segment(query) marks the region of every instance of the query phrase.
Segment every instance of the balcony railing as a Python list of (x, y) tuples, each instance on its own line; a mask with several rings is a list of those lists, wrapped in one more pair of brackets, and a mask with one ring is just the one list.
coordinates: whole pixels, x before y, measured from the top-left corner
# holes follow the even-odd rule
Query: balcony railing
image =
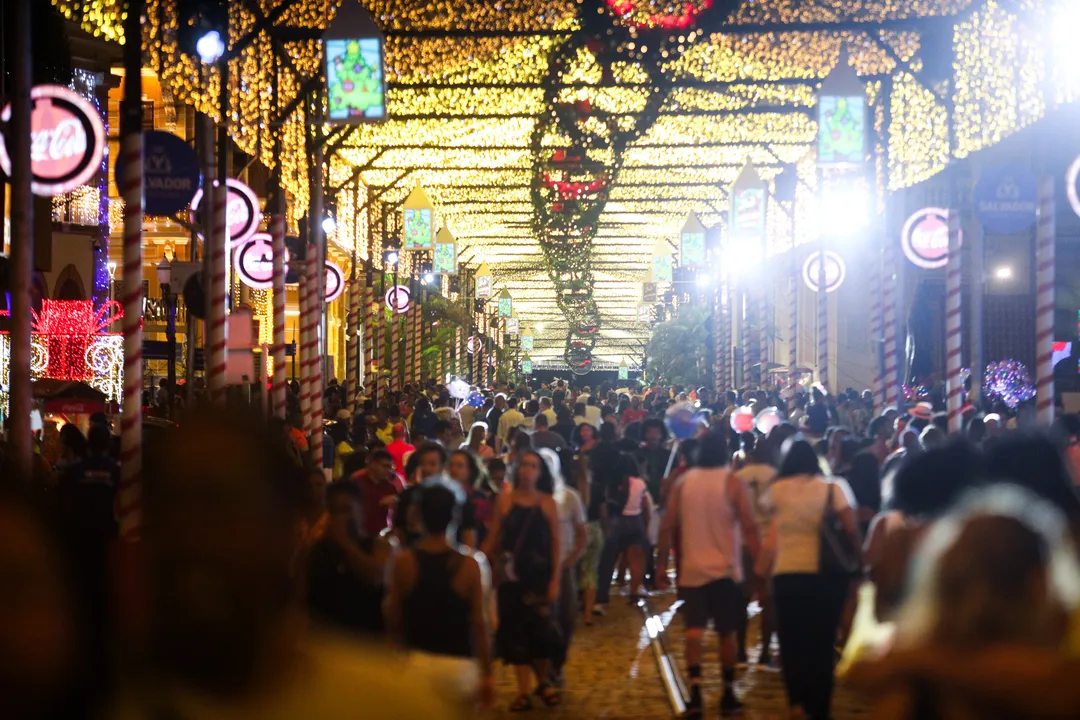
[[(148, 324), (158, 324), (165, 325), (168, 321), (168, 306), (162, 297), (144, 297), (143, 305), (144, 322)], [(176, 323), (178, 330), (186, 326), (187, 318), (187, 310), (182, 295), (175, 298), (176, 304)]]

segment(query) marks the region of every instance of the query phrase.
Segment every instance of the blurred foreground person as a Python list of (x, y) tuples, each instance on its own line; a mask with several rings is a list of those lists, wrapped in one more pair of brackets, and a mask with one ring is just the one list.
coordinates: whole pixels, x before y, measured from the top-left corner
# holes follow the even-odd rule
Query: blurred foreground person
[[(91, 716), (96, 698), (87, 692), (91, 663), (78, 629), (86, 624), (80, 623), (70, 561), (53, 518), (42, 511), (35, 499), (6, 484), (0, 487), (0, 717), (13, 720), (86, 718)], [(105, 674), (103, 670), (94, 680), (98, 691), (104, 690)], [(9, 484), (15, 480), (8, 472), (5, 479)], [(96, 657), (92, 662), (101, 664), (104, 657)]]
[(358, 714), (371, 718), (456, 717), (422, 673), (402, 674), (379, 650), (306, 633), (296, 577), (290, 570), (299, 525), (303, 480), (281, 456), (281, 448), (253, 424), (215, 411), (181, 424), (170, 444), (148, 458), (143, 487), (144, 540), (129, 550), (126, 604), (122, 685), (111, 718), (337, 718)]
[(876, 693), (875, 717), (890, 720), (933, 718), (1063, 718), (1080, 716), (1080, 693), (1075, 688), (1076, 662), (1059, 658), (1070, 609), (1076, 606), (1075, 558), (1062, 517), (1048, 504), (1019, 489), (994, 486), (968, 499), (967, 505), (935, 525), (926, 536), (913, 577), (912, 596), (898, 619), (903, 648), (874, 663), (855, 667), (851, 680)]
[(482, 555), (473, 555), (470, 549), (455, 542), (465, 500), (463, 491), (450, 482), (435, 478), (424, 483), (418, 505), (425, 533), (413, 547), (402, 551), (393, 563), (386, 605), (386, 615), (390, 634), (410, 652), (410, 668), (427, 668), (447, 685), (447, 691), (459, 697), (464, 711), (474, 711), (477, 698), (484, 706), (491, 703), (493, 687), (489, 627), (485, 611), (489, 581), (487, 564)]

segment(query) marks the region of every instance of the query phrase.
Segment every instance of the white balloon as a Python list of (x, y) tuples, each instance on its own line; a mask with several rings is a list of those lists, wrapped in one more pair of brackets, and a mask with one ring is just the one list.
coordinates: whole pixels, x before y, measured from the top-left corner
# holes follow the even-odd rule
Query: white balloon
[(755, 418), (755, 426), (758, 431), (764, 435), (768, 435), (771, 430), (783, 422), (779, 409), (774, 406), (763, 409)]
[(466, 382), (460, 379), (454, 379), (449, 385), (447, 389), (450, 396), (456, 399), (467, 399), (471, 391), (471, 387), (468, 382)]

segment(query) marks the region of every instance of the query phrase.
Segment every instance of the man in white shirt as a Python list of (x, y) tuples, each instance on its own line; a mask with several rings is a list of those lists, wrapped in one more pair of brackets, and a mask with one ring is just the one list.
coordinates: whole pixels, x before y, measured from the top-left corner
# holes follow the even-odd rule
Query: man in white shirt
[(742, 541), (746, 543), (753, 558), (759, 553), (760, 541), (758, 529), (745, 486), (728, 468), (727, 444), (722, 433), (712, 432), (701, 439), (696, 464), (686, 472), (672, 490), (660, 531), (658, 575), (663, 573), (674, 532), (678, 532), (680, 557), (678, 584), (680, 595), (685, 603), (683, 614), (686, 627), (685, 659), (690, 680), (691, 697), (687, 716), (700, 717), (702, 712), (701, 681), (701, 645), (705, 627), (711, 617), (719, 640), (724, 690), (720, 705), (720, 717), (731, 717), (741, 712), (743, 706), (734, 693), (737, 646), (736, 633), (746, 604), (738, 585), (742, 581), (743, 569)]
[(515, 396), (511, 396), (507, 403), (507, 410), (503, 412), (499, 419), (496, 434), (497, 439), (496, 444), (497, 453), (501, 453), (511, 429), (526, 424), (525, 417), (518, 409), (519, 399)]
[(597, 403), (596, 396), (589, 395), (586, 402), (585, 413), (586, 421), (595, 428), (599, 429), (602, 419), (602, 414), (601, 409)]
[(554, 410), (551, 397), (540, 397), (540, 404), (541, 410), (540, 414), (545, 416), (548, 421), (548, 427), (556, 424), (557, 420), (556, 412)]

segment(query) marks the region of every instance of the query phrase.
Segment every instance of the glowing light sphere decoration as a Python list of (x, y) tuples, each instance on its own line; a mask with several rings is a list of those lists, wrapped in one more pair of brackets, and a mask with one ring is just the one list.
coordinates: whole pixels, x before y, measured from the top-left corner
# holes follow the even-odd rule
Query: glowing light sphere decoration
[(418, 184), (413, 189), (403, 204), (404, 227), (403, 248), (404, 252), (430, 251), (434, 249), (435, 237), (433, 219), (434, 208), (426, 193)]
[(680, 268), (696, 268), (704, 265), (706, 260), (706, 229), (695, 213), (691, 212), (680, 233)]
[(411, 292), (407, 285), (398, 285), (392, 287), (387, 290), (384, 297), (386, 308), (395, 313), (400, 314), (407, 313), (411, 306)]
[[(100, 168), (106, 145), (105, 128), (98, 110), (80, 94), (66, 87), (57, 85), (40, 85), (31, 88), (31, 190), (35, 195), (51, 197), (65, 193), (88, 182)], [(7, 148), (8, 136), (0, 137), (0, 168), (9, 178), (12, 170)], [(11, 118), (11, 107), (8, 103), (0, 113), (0, 120), (7, 124)]]
[(330, 24), (322, 35), (324, 67), (327, 95), (327, 120), (332, 124), (351, 124), (382, 121), (386, 116), (385, 100), (384, 39), (379, 28), (359, 0), (344, 0)]
[(926, 269), (936, 269), (944, 267), (948, 260), (948, 210), (935, 207), (928, 207), (913, 213), (906, 222), (902, 230), (901, 239), (902, 250), (910, 262), (919, 267)]
[[(846, 264), (838, 253), (827, 250), (824, 254), (825, 260), (826, 293), (835, 292), (842, 284), (846, 277)], [(807, 258), (803, 265), (802, 274), (805, 285), (813, 292), (817, 293), (819, 289), (820, 265), (822, 256), (821, 252), (813, 252)]]
[(983, 377), (983, 389), (991, 399), (1003, 402), (1010, 408), (1015, 408), (1021, 403), (1032, 399), (1035, 395), (1035, 387), (1032, 381), (1030, 373), (1024, 364), (1015, 360), (1008, 359), (1002, 361), (988, 364)]

